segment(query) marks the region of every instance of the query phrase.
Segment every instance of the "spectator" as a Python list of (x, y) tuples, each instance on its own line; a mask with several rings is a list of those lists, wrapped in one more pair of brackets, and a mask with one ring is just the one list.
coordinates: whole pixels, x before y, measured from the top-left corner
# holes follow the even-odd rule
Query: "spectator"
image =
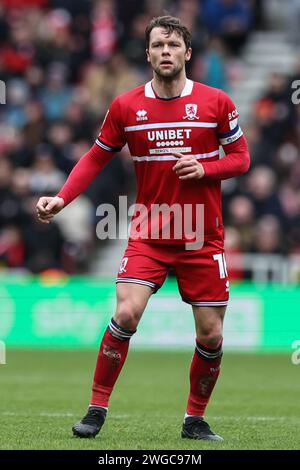
[(281, 253), (285, 251), (285, 248), (282, 243), (281, 235), (281, 231), (279, 222), (277, 218), (271, 215), (266, 215), (260, 219), (255, 228), (255, 233), (253, 251), (257, 253), (263, 253), (270, 254)]
[(245, 43), (251, 27), (252, 21), (251, 3), (247, 0), (204, 0), (203, 6), (204, 19), (211, 34), (220, 36), (225, 42), (230, 51), (234, 54), (238, 54)]
[(41, 102), (42, 102), (46, 118), (51, 121), (59, 119), (63, 116), (65, 108), (69, 105), (72, 99), (72, 89), (68, 86), (66, 82), (67, 78), (67, 70), (65, 66), (59, 63), (52, 63), (48, 71), (47, 76), (47, 82), (46, 86), (42, 89), (41, 94)]
[[(149, 70), (145, 66), (144, 27), (151, 17), (161, 13), (163, 9), (180, 16), (194, 32), (193, 56), (191, 71), (194, 79), (226, 90), (236, 83), (236, 79), (241, 77), (239, 54), (253, 27), (253, 17), (260, 23), (260, 28), (269, 27), (267, 11), (271, 11), (278, 24), (289, 24), (294, 39), (298, 35), (292, 25), (297, 24), (297, 0), (289, 0), (288, 14), (282, 16), (282, 1), (248, 0), (124, 0), (120, 2), (105, 0), (93, 1), (79, 0), (4, 0), (0, 6), (0, 79), (5, 81), (7, 90), (7, 105), (0, 105), (0, 238), (2, 242), (2, 264), (14, 266), (21, 265), (36, 272), (52, 268), (70, 272), (88, 272), (91, 255), (96, 246), (95, 239), (87, 237), (88, 227), (96, 223), (95, 210), (100, 203), (109, 202), (118, 207), (118, 195), (128, 193), (134, 184), (133, 170), (125, 149), (117, 156), (88, 190), (78, 206), (74, 205), (65, 220), (59, 221), (59, 227), (45, 228), (56, 255), (51, 259), (41, 252), (30, 254), (32, 229), (33, 239), (38, 240), (39, 231), (32, 219), (32, 206), (41, 188), (47, 188), (50, 193), (55, 192), (65, 174), (70, 172), (74, 164), (87, 150), (98, 131), (107, 109), (108, 104), (115, 96), (136, 86), (149, 77)], [(299, 159), (300, 137), (300, 106), (291, 102), (291, 83), (299, 78), (300, 60), (292, 77), (286, 77), (282, 74), (272, 74), (266, 90), (253, 106), (252, 119), (243, 129), (248, 138), (252, 159), (252, 170), (244, 179), (225, 181), (223, 186), (225, 222), (228, 227), (228, 243), (233, 254), (250, 249), (262, 253), (264, 244), (269, 253), (281, 252), (278, 240), (284, 245), (286, 253), (300, 253), (300, 174)], [(69, 235), (70, 218), (77, 220), (78, 231), (76, 240)], [(267, 223), (275, 232), (273, 239), (267, 232)], [(24, 249), (16, 248), (17, 261), (11, 258), (15, 245)], [(12, 245), (7, 245), (7, 234), (12, 237)], [(233, 275), (239, 279), (240, 272)]]

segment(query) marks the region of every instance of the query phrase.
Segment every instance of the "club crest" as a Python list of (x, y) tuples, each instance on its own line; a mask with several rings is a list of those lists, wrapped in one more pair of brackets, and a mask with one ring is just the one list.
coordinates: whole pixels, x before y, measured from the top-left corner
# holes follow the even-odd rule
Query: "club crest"
[(191, 120), (198, 119), (200, 118), (197, 115), (197, 108), (198, 108), (197, 104), (187, 104), (185, 105), (185, 109), (186, 115), (182, 118), (185, 119)]

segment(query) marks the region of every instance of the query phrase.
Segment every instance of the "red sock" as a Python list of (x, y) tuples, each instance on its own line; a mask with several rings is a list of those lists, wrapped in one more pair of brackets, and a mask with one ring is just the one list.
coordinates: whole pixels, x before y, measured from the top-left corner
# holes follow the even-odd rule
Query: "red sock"
[(112, 319), (102, 339), (100, 347), (93, 381), (92, 394), (90, 405), (108, 407), (109, 399), (116, 381), (120, 373), (128, 353), (129, 341), (135, 331), (126, 330), (122, 328)]
[(189, 415), (198, 416), (203, 416), (212, 392), (220, 372), (220, 366), (222, 354), (222, 340), (217, 349), (212, 349), (205, 346), (196, 341), (196, 347), (190, 369), (190, 392), (189, 394), (186, 413)]

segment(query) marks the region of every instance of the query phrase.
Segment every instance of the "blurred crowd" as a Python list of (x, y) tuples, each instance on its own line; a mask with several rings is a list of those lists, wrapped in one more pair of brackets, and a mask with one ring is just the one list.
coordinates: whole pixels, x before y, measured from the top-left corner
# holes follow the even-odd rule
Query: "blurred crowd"
[(250, 171), (242, 177), (224, 182), (223, 189), (224, 205), (223, 205), (226, 230), (226, 246), (228, 254), (250, 253), (292, 255), (300, 255), (300, 104), (293, 104), (291, 99), (293, 82), (300, 77), (300, 62), (294, 77), (287, 77), (274, 73), (270, 78), (270, 83), (264, 94), (253, 105), (251, 120), (243, 129), (247, 137), (252, 162)]
[[(132, 194), (135, 187), (133, 169), (126, 149), (114, 158), (85, 193), (79, 197), (49, 225), (39, 224), (35, 217), (35, 205), (40, 195), (55, 195), (78, 160), (92, 145), (111, 100), (117, 95), (151, 79), (151, 71), (145, 61), (144, 29), (152, 17), (167, 13), (180, 17), (193, 34), (193, 59), (189, 65), (188, 74), (190, 78), (229, 91), (239, 76), (242, 65), (240, 55), (252, 31), (269, 27), (263, 13), (265, 0), (1, 0), (0, 4), (0, 79), (6, 84), (6, 104), (0, 104), (0, 268), (22, 269), (34, 273), (57, 270), (73, 274), (88, 272), (96, 249), (101, 246), (96, 237), (95, 227), (97, 220), (95, 208), (102, 203), (117, 204), (119, 194)], [(244, 128), (250, 147), (252, 159), (252, 170), (241, 179), (224, 182), (224, 211), (227, 249), (233, 252), (279, 253), (290, 254), (300, 252), (300, 107), (291, 103), (291, 81), (300, 77), (300, 65), (293, 78), (274, 74), (264, 95), (253, 105), (252, 118)]]

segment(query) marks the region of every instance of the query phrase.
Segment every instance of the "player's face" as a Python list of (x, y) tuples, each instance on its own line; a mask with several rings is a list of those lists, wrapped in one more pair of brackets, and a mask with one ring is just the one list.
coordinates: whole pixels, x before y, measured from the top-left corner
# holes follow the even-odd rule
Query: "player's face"
[(187, 49), (183, 39), (178, 33), (174, 31), (170, 34), (163, 28), (157, 27), (152, 30), (150, 34), (149, 49), (146, 50), (147, 55), (147, 59), (155, 73), (162, 78), (169, 79), (175, 78), (177, 76), (185, 69), (185, 61), (189, 60), (191, 56), (191, 48)]

